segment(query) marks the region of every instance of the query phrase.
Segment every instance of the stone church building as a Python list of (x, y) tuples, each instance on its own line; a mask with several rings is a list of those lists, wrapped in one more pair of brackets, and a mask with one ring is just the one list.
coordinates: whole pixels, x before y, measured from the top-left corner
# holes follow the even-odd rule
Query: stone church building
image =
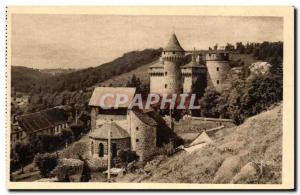
[[(94, 158), (105, 160), (107, 160), (108, 131), (111, 130), (111, 146), (112, 158), (116, 157), (121, 150), (131, 149), (129, 150), (136, 152), (140, 161), (145, 161), (152, 157), (155, 153), (157, 149), (157, 124), (154, 118), (149, 114), (151, 111), (132, 109), (128, 109), (129, 106), (135, 94), (135, 88), (123, 87), (98, 87), (95, 88), (89, 103), (91, 110), (91, 132), (89, 136), (90, 140), (91, 154)], [(100, 99), (106, 92), (114, 95), (121, 94), (125, 94), (129, 97), (128, 102), (119, 106), (118, 108), (104, 109), (99, 106)]]

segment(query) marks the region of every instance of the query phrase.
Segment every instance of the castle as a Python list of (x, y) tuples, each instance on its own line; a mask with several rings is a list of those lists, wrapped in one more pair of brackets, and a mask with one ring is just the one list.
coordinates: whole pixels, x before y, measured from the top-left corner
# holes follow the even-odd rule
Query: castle
[[(107, 163), (108, 153), (109, 137), (111, 140), (112, 159), (114, 159), (121, 150), (130, 150), (135, 152), (139, 156), (139, 160), (144, 161), (150, 158), (156, 153), (158, 143), (159, 135), (162, 131), (162, 126), (166, 125), (160, 122), (165, 120), (156, 115), (153, 111), (129, 109), (129, 103), (122, 104), (117, 108), (104, 109), (99, 106), (100, 98), (108, 93), (113, 94), (126, 94), (129, 98), (127, 102), (131, 102), (135, 94), (135, 88), (123, 87), (98, 87), (94, 89), (89, 105), (91, 108), (91, 132), (89, 136), (90, 140), (90, 155), (96, 159), (101, 160), (102, 163)], [(204, 51), (185, 51), (181, 46), (175, 34), (173, 34), (170, 39), (167, 45), (163, 50), (159, 62), (149, 67), (150, 87), (150, 93), (165, 95), (185, 93), (192, 93), (196, 94), (200, 97), (202, 96), (206, 87), (211, 86), (220, 91), (225, 88), (226, 79), (230, 69), (229, 62), (229, 53), (224, 50), (219, 50), (216, 48)], [(107, 134), (110, 129), (111, 135)]]
[[(163, 50), (159, 62), (149, 67), (150, 87), (150, 93), (154, 93), (162, 95), (185, 93), (192, 93), (196, 94), (200, 97), (202, 96), (206, 87), (209, 86), (213, 87), (216, 91), (221, 91), (225, 88), (227, 75), (231, 68), (229, 64), (229, 52), (224, 50), (218, 50), (216, 46), (214, 49), (197, 51), (185, 51), (181, 46), (175, 34), (172, 35), (167, 45)], [(192, 58), (188, 63), (190, 55)]]

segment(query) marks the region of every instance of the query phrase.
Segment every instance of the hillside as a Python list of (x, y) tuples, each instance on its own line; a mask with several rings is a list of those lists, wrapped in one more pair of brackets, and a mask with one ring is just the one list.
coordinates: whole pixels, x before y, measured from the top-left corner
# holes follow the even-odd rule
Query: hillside
[(144, 167), (144, 171), (137, 173), (131, 173), (117, 179), (118, 182), (156, 182), (165, 183), (169, 182), (190, 183), (281, 183), (282, 144), (282, 103), (267, 111), (247, 119), (242, 125), (235, 127), (219, 131), (212, 137), (213, 143), (208, 145), (201, 149), (190, 154), (184, 151), (182, 151), (169, 158), (158, 158), (149, 163)]
[(21, 66), (12, 66), (11, 69), (11, 84), (15, 91), (22, 92), (28, 92), (33, 88), (34, 88), (37, 83), (43, 79), (44, 79), (50, 76), (49, 74), (42, 72), (37, 69), (30, 68)]

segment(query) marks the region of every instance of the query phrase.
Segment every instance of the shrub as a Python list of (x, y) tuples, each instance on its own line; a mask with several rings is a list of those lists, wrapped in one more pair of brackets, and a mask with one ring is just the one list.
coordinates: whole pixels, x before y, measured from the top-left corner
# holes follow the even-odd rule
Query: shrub
[(118, 156), (121, 161), (123, 164), (127, 164), (133, 161), (135, 161), (139, 159), (139, 157), (136, 153), (135, 151), (132, 151), (128, 149), (124, 150), (122, 150), (118, 152)]
[(23, 170), (24, 166), (28, 164), (32, 161), (33, 157), (33, 150), (32, 152), (30, 144), (20, 143), (18, 143), (15, 148), (15, 152), (13, 164), (12, 168), (22, 167), (21, 168), (23, 173)]
[(40, 175), (43, 177), (48, 177), (51, 171), (57, 166), (58, 162), (58, 155), (56, 154), (52, 154), (46, 153), (44, 154), (37, 154), (35, 157), (35, 163), (39, 169), (40, 171)]

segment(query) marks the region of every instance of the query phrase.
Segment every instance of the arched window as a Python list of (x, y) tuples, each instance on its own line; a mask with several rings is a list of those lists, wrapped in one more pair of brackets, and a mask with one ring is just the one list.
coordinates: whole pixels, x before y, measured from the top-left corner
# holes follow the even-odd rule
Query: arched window
[(103, 157), (104, 155), (104, 146), (101, 142), (99, 145), (99, 157)]
[(219, 71), (219, 67), (217, 67), (217, 71)]
[(217, 84), (219, 84), (219, 80), (217, 80)]
[(112, 157), (116, 157), (117, 155), (117, 145), (118, 144), (114, 143), (112, 145)]
[(91, 154), (94, 155), (94, 142), (92, 140), (91, 145)]

